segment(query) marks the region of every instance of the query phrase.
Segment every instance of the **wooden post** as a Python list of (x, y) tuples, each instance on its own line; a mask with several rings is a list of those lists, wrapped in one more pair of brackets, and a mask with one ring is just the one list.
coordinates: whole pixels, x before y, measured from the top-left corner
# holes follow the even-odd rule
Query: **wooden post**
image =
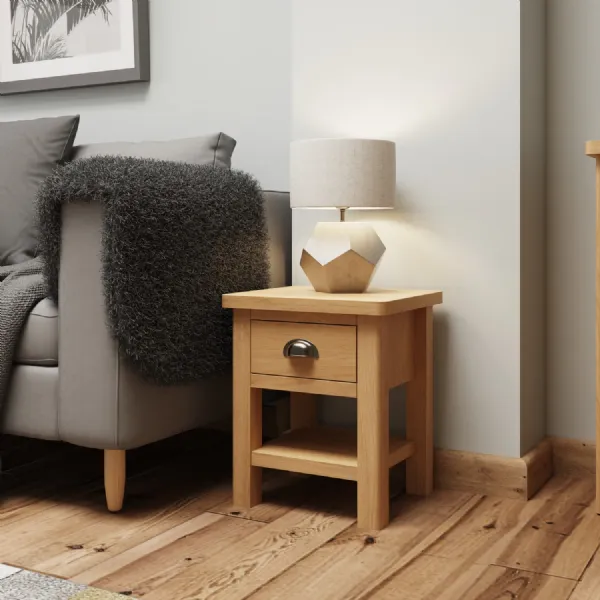
[(600, 156), (596, 156), (596, 399), (595, 403), (596, 409), (596, 513), (600, 515), (600, 473), (598, 467), (600, 463), (600, 370), (599, 366), (600, 360)]
[(586, 155), (596, 158), (596, 398), (595, 402), (596, 410), (596, 513), (600, 515), (600, 472), (598, 467), (600, 464), (600, 141), (591, 141), (586, 143)]
[(262, 469), (252, 466), (252, 451), (262, 446), (262, 390), (251, 388), (250, 382), (251, 360), (251, 323), (249, 310), (236, 310), (234, 314), (233, 351), (233, 432), (234, 436), (233, 493), (233, 504), (239, 507), (247, 509), (261, 502)]
[(358, 316), (357, 375), (357, 433), (358, 449), (357, 456), (358, 474), (357, 478), (358, 494), (358, 528), (362, 530), (380, 530), (387, 526), (389, 519), (389, 391), (386, 385), (387, 378), (383, 368), (382, 345), (382, 319), (378, 317)]
[(406, 432), (407, 438), (415, 443), (415, 454), (407, 460), (406, 487), (408, 494), (429, 495), (433, 489), (433, 462), (434, 456), (433, 423), (433, 315), (431, 306), (414, 311), (414, 339), (413, 343), (414, 363), (414, 371), (412, 380), (407, 384), (406, 413)]

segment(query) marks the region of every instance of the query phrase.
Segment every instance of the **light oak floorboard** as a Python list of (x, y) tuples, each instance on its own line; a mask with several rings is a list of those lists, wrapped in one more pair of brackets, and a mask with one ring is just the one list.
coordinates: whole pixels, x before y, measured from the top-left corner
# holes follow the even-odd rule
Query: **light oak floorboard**
[(600, 596), (600, 551), (597, 551), (592, 560), (589, 564), (580, 581), (577, 585), (573, 594), (569, 600), (597, 600)]
[(246, 537), (234, 546), (214, 555), (199, 565), (188, 570), (185, 578), (175, 578), (144, 596), (148, 600), (162, 600), (166, 598), (176, 598), (180, 600), (195, 600), (244, 599), (297, 562), (352, 525), (355, 520), (349, 516), (339, 516), (333, 513), (316, 512), (311, 508), (297, 508), (272, 523), (264, 525), (260, 530)]
[(430, 548), (427, 553), (445, 558), (459, 558), (475, 564), (492, 564), (544, 574), (574, 579), (579, 579), (600, 541), (600, 521), (595, 514), (593, 505), (594, 493), (594, 482), (590, 477), (583, 479), (556, 478), (532, 500), (525, 502), (517, 500), (488, 497), (462, 522), (450, 533)]
[(105, 511), (100, 454), (96, 465), (79, 469), (77, 460), (70, 461), (68, 470), (62, 457), (53, 468), (46, 460), (24, 477), (20, 467), (4, 479), (8, 484), (0, 497), (0, 562), (45, 572), (146, 599), (231, 599), (405, 600), (595, 600), (600, 597), (600, 518), (594, 514), (594, 476), (583, 469), (567, 470), (556, 476), (530, 501), (476, 495), (469, 491), (436, 490), (428, 499), (401, 495), (392, 499), (390, 527), (378, 532), (358, 532), (356, 525), (356, 484), (267, 471), (264, 486), (265, 503), (237, 514), (232, 513), (230, 458), (223, 449), (212, 453), (225, 458), (216, 468), (192, 457), (202, 455), (191, 446), (183, 462), (181, 445), (169, 456), (160, 444), (147, 458), (133, 451), (126, 510), (116, 515)]
[(210, 508), (210, 512), (233, 517), (248, 519), (259, 522), (270, 523), (283, 516), (291, 510), (302, 504), (311, 497), (318, 494), (320, 479), (303, 475), (290, 474), (279, 471), (265, 470), (264, 474), (263, 495), (263, 502), (249, 509), (240, 508), (235, 505), (231, 498)]
[(425, 501), (404, 497), (393, 503), (392, 510), (393, 520), (387, 528), (372, 536), (359, 532), (355, 526), (323, 546), (251, 597), (254, 600), (267, 600), (280, 597), (289, 600), (301, 600), (307, 598), (317, 598), (325, 600), (368, 598), (374, 589), (419, 555), (441, 535), (452, 528), (455, 522), (471, 511), (482, 499), (463, 492), (449, 491), (437, 491)]
[[(134, 519), (124, 519), (117, 523), (106, 518), (99, 519), (90, 526), (73, 533), (71, 540), (84, 547), (80, 550), (75, 550), (59, 542), (44, 548), (43, 552), (46, 556), (51, 555), (51, 559), (38, 558), (42, 552), (36, 552), (36, 559), (26, 559), (28, 564), (32, 564), (35, 570), (52, 573), (64, 577), (72, 577), (125, 551), (147, 542), (184, 524), (195, 515), (201, 514), (214, 503), (229, 495), (229, 490), (225, 487), (210, 492), (195, 499), (187, 499), (163, 510), (159, 510), (153, 515), (142, 515)], [(95, 540), (103, 540), (97, 546)]]
[[(231, 492), (229, 482), (207, 484), (205, 488), (199, 483), (189, 482), (189, 474), (166, 467), (129, 482), (131, 508), (119, 514), (112, 514), (105, 510), (103, 504), (103, 491), (101, 487), (73, 504), (58, 504), (40, 513), (33, 528), (29, 519), (21, 519), (3, 526), (0, 538), (0, 561), (10, 559), (20, 565), (63, 577), (71, 577), (130, 548), (164, 532), (201, 513), (230, 497)], [(161, 495), (155, 495), (161, 486), (165, 486)], [(15, 548), (14, 539), (19, 540)]]
[(369, 599), (376, 600), (462, 600), (498, 600), (502, 599), (521, 600), (567, 600), (575, 585), (575, 581), (495, 566), (475, 565), (466, 564), (462, 561), (429, 556), (421, 556), (372, 594)]
[[(115, 572), (93, 579), (89, 583), (95, 587), (116, 592), (131, 592), (134, 597), (145, 598), (154, 590), (161, 590), (163, 585), (168, 589), (175, 583), (195, 581), (198, 572), (206, 562), (214, 556), (227, 551), (248, 537), (260, 531), (264, 524), (242, 519), (213, 515), (209, 515), (215, 519), (212, 523), (204, 524), (197, 521), (197, 530), (181, 536), (176, 540), (155, 549), (147, 547), (148, 552), (145, 556), (138, 552), (128, 552), (129, 556), (118, 555), (114, 561), (121, 562), (134, 558), (129, 564), (124, 564)], [(162, 595), (158, 591), (156, 597), (180, 599), (178, 595)], [(95, 574), (90, 572), (86, 579)], [(152, 540), (145, 545), (152, 546)], [(75, 581), (82, 581), (78, 576)]]
[(77, 461), (69, 461), (70, 469), (64, 469), (48, 468), (45, 462), (40, 461), (36, 468), (28, 469), (18, 469), (0, 474), (0, 527), (23, 518), (28, 518), (57, 504), (64, 504), (65, 499), (75, 501), (82, 496), (92, 491), (100, 489), (103, 485), (101, 477), (101, 462), (98, 462), (96, 470), (92, 463), (83, 464)]
[(144, 564), (150, 563), (152, 558), (163, 549), (203, 529), (207, 528), (224, 518), (219, 515), (208, 513), (203, 513), (196, 517), (191, 519), (129, 549), (119, 553), (71, 578), (74, 582), (90, 585), (94, 582), (109, 577), (141, 560)]

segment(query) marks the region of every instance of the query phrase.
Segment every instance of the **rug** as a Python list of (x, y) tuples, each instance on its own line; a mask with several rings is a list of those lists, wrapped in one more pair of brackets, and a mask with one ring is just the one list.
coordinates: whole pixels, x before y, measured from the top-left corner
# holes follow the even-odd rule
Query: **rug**
[(46, 575), (6, 565), (0, 564), (0, 600), (124, 600), (133, 597), (105, 591)]

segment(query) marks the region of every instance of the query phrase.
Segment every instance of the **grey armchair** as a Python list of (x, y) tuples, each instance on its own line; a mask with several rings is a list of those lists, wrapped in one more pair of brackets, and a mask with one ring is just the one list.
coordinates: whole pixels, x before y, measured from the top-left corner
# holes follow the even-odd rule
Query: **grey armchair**
[[(188, 386), (160, 387), (148, 384), (134, 373), (121, 358), (106, 326), (100, 259), (102, 213), (99, 205), (83, 204), (68, 205), (63, 212), (63, 230), (61, 268), (59, 284), (60, 310), (48, 299), (38, 303), (25, 325), (17, 353), (3, 420), (3, 431), (15, 435), (67, 442), (104, 451), (106, 500), (109, 511), (118, 511), (122, 508), (125, 489), (126, 451), (195, 428), (216, 422), (226, 417), (231, 409), (231, 377), (227, 375), (207, 379)], [(265, 197), (270, 238), (271, 282), (272, 287), (286, 285), (290, 278), (291, 214), (288, 194), (266, 191)]]

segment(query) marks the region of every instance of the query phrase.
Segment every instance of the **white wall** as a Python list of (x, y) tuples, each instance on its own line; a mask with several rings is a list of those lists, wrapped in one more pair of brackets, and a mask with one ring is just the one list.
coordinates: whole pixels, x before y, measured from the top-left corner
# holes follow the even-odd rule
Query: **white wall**
[[(398, 195), (396, 212), (373, 216), (375, 226), (388, 249), (373, 283), (380, 286), (442, 288), (446, 303), (436, 311), (435, 327), (436, 385), (436, 444), (442, 447), (513, 456), (521, 454), (521, 366), (520, 187), (521, 158), (520, 5), (518, 0), (339, 0), (294, 0), (292, 12), (292, 138), (339, 136), (383, 137), (397, 141)], [(322, 213), (295, 213), (294, 248), (296, 258)], [(333, 419), (342, 420), (347, 409), (338, 403)], [(295, 282), (307, 281), (296, 267)], [(369, 218), (355, 213), (350, 218)]]
[(600, 2), (596, 0), (548, 0), (548, 289), (548, 435), (592, 441), (595, 437), (595, 242), (595, 177), (594, 160), (584, 155), (585, 140), (600, 139), (600, 36), (597, 31), (600, 20)]
[(81, 113), (82, 119), (77, 142), (94, 142), (124, 140), (134, 141), (186, 137), (222, 130), (239, 140), (234, 156), (234, 166), (249, 171), (257, 176), (265, 188), (287, 189), (290, 116), (290, 2), (282, 0), (151, 0), (151, 25), (152, 83), (59, 91), (0, 98), (0, 120), (26, 119), (63, 114)]

